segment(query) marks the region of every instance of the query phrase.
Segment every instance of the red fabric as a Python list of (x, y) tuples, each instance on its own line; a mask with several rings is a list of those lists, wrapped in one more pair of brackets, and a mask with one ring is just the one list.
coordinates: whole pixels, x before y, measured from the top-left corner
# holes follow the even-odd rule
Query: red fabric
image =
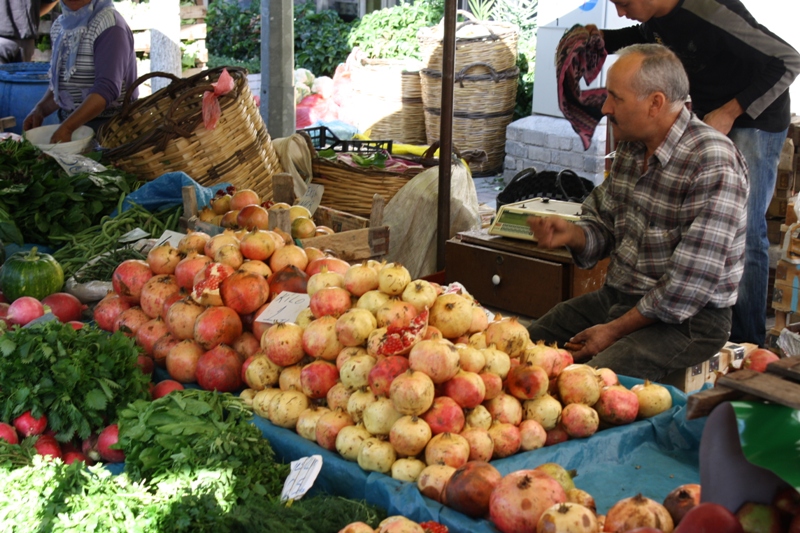
[(214, 91), (205, 91), (202, 100), (202, 111), (204, 126), (207, 130), (214, 130), (221, 115), (221, 107), (218, 100), (219, 96), (225, 95), (234, 89), (234, 81), (226, 69), (223, 69), (217, 82), (210, 84), (214, 87)]
[(296, 107), (296, 128), (305, 128), (319, 121), (329, 121), (339, 119), (339, 107), (332, 98), (327, 99), (318, 94), (311, 94), (303, 99)]

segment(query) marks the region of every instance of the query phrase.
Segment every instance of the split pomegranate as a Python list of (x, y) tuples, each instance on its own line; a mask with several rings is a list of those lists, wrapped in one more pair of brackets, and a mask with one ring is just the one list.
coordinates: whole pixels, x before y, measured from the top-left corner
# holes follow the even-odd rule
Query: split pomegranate
[(206, 265), (213, 262), (212, 258), (205, 255), (195, 254), (188, 255), (177, 264), (174, 273), (178, 286), (187, 291), (191, 291), (194, 285), (194, 280), (198, 273), (203, 270)]
[[(412, 319), (408, 327), (398, 329), (392, 328), (378, 328), (371, 333), (368, 339), (368, 351), (375, 355), (403, 355), (410, 352), (423, 338), (428, 328), (428, 323), (429, 311), (424, 311)], [(369, 342), (372, 338), (374, 343)]]
[(221, 263), (213, 262), (208, 264), (195, 275), (191, 296), (194, 300), (202, 305), (220, 306), (223, 305), (219, 287), (223, 280), (234, 273), (234, 269), (227, 265)]

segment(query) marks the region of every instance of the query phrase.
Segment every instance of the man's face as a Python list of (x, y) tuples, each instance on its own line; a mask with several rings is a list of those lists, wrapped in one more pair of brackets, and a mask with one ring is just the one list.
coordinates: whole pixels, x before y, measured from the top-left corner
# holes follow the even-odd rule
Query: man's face
[(656, 15), (656, 10), (655, 0), (610, 0), (615, 6), (619, 16), (640, 22), (645, 22)]
[(608, 96), (602, 108), (603, 114), (607, 116), (612, 128), (616, 140), (635, 141), (644, 140), (647, 131), (650, 102), (649, 98), (640, 100), (631, 88), (630, 80), (641, 64), (641, 57), (637, 55), (629, 55), (621, 58), (608, 70), (607, 84)]

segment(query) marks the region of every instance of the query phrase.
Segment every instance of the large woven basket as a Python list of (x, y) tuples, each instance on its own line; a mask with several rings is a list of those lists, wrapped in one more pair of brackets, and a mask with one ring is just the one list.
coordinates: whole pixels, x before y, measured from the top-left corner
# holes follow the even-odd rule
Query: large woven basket
[[(458, 24), (456, 30), (455, 53), (455, 70), (458, 71), (475, 62), (486, 62), (499, 72), (512, 68), (516, 65), (519, 28), (512, 23), (491, 21), (478, 21), (467, 11), (459, 10), (458, 13), (468, 19)], [(417, 35), (421, 50), (423, 62), (426, 68), (431, 70), (442, 71), (442, 53), (444, 28), (443, 21), (439, 25), (420, 29)]]
[[(202, 99), (204, 91), (213, 91), (211, 83), (217, 81), (222, 71), (221, 67), (201, 72), (183, 80), (167, 73), (156, 72), (141, 76), (127, 92), (122, 111), (98, 130), (97, 140), (105, 152), (105, 157), (117, 166), (150, 181), (167, 172), (183, 171), (202, 185), (211, 185), (221, 182), (230, 182), (239, 189), (247, 188), (255, 190), (264, 200), (272, 197), (272, 175), (283, 170), (247, 82), (246, 70), (228, 66), (228, 71), (234, 80), (234, 90), (219, 98), (221, 115), (215, 129), (206, 130), (202, 117)], [(135, 87), (150, 78), (155, 76), (167, 77), (173, 80), (168, 86), (149, 96), (130, 103), (130, 96)]]
[[(474, 176), (492, 175), (502, 169), (505, 152), (506, 129), (512, 120), (515, 106), (519, 69), (515, 67), (499, 72), (484, 62), (476, 62), (463, 68), (454, 77), (453, 114), (453, 142), (461, 151), (482, 150), (487, 154), (486, 162), (470, 164), (470, 168)], [(423, 68), (421, 72), (427, 139), (428, 145), (440, 139), (442, 72)]]
[(363, 131), (371, 129), (371, 139), (383, 139), (412, 144), (425, 144), (425, 124), (419, 71), (423, 65), (417, 61), (407, 60), (369, 59), (362, 60), (360, 66), (353, 68), (351, 75), (354, 99), (358, 104), (358, 127)]

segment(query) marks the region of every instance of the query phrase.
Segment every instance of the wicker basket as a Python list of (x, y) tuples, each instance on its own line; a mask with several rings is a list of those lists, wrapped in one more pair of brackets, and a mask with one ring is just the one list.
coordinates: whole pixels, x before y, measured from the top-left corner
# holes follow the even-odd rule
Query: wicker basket
[[(204, 91), (214, 90), (210, 84), (219, 78), (223, 68), (207, 70), (182, 80), (170, 74), (155, 72), (140, 77), (128, 91), (121, 112), (98, 130), (97, 139), (105, 151), (105, 157), (117, 166), (150, 181), (167, 172), (182, 171), (204, 186), (226, 181), (241, 189), (246, 188), (253, 189), (265, 200), (272, 197), (272, 175), (282, 171), (279, 159), (272, 146), (271, 140), (247, 83), (246, 70), (230, 67), (228, 71), (234, 80), (234, 90), (218, 99), (222, 112), (215, 129), (205, 130), (202, 118), (202, 99)], [(134, 88), (149, 78), (158, 76), (172, 78), (172, 83), (154, 94), (131, 103), (130, 96)]]
[[(472, 173), (477, 176), (495, 174), (502, 168), (505, 152), (506, 129), (512, 120), (516, 101), (516, 94), (519, 72), (516, 66), (499, 73), (486, 63), (477, 62), (466, 66), (455, 75), (453, 123), (453, 144), (463, 151), (472, 150), (484, 150), (487, 155), (487, 161), (470, 165)], [(429, 144), (439, 140), (440, 131), (442, 72), (425, 69), (421, 73), (427, 140)]]
[[(455, 55), (455, 70), (459, 71), (468, 65), (478, 62), (488, 63), (498, 72), (512, 68), (516, 65), (519, 28), (515, 25), (507, 22), (477, 21), (472, 14), (459, 9), (458, 13), (469, 20), (458, 24), (456, 30)], [(423, 62), (428, 70), (442, 71), (443, 21), (439, 25), (420, 29), (417, 35), (421, 50)]]
[(353, 69), (351, 73), (354, 100), (358, 103), (358, 125), (361, 130), (371, 129), (371, 139), (387, 139), (410, 144), (425, 144), (425, 127), (419, 71), (422, 66), (418, 61), (369, 59), (361, 61), (361, 66)]

